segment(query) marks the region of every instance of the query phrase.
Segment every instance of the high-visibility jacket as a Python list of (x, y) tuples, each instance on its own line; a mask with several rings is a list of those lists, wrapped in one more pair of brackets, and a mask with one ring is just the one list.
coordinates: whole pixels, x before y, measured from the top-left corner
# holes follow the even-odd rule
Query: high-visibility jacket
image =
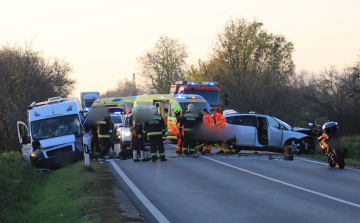
[(148, 134), (149, 136), (154, 135), (162, 135), (162, 133), (167, 131), (167, 128), (164, 122), (164, 119), (159, 115), (157, 114), (150, 117), (149, 120), (145, 121), (143, 129), (145, 130), (143, 132)]
[(226, 119), (221, 113), (215, 112), (214, 117), (214, 123), (216, 127), (225, 127), (226, 125)]
[(208, 114), (206, 115), (204, 115), (202, 119), (203, 124), (206, 125), (212, 125), (214, 123), (212, 117)]
[(110, 136), (113, 132), (113, 130), (111, 124), (111, 120), (107, 117), (106, 116), (103, 120), (98, 122), (98, 137), (101, 138), (110, 138)]

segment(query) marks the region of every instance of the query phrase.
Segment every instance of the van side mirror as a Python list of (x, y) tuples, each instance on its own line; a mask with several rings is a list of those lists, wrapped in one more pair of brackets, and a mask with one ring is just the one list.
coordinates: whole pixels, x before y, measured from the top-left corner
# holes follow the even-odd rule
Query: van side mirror
[(26, 134), (25, 134), (21, 136), (21, 144), (26, 144), (30, 143), (29, 140), (29, 136)]
[(225, 105), (229, 105), (229, 98), (225, 98)]

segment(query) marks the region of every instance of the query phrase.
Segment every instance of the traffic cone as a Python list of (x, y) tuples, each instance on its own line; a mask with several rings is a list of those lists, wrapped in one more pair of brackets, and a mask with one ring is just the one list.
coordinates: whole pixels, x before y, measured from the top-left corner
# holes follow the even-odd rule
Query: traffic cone
[(293, 155), (289, 154), (289, 148), (286, 144), (284, 147), (284, 160), (293, 160)]

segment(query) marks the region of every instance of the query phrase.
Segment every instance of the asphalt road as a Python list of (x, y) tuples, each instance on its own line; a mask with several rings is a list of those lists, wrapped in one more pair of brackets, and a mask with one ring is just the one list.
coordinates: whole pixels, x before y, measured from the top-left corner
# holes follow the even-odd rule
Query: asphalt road
[[(325, 163), (308, 160), (296, 156), (293, 161), (284, 161), (279, 155), (270, 160), (268, 155), (243, 154), (239, 156), (206, 156), (197, 158), (187, 157), (167, 158), (168, 162), (134, 162), (130, 160), (115, 160), (108, 162), (110, 168), (117, 180), (131, 200), (144, 216), (147, 222), (305, 222), (360, 222), (360, 171), (353, 169), (328, 168)], [(165, 145), (167, 156), (175, 153), (175, 145)], [(213, 152), (219, 151), (214, 147)]]

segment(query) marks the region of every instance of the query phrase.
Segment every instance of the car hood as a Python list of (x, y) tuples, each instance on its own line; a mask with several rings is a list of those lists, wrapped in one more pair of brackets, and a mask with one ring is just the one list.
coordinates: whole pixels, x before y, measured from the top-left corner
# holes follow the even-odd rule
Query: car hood
[(48, 139), (39, 140), (41, 147), (45, 149), (46, 148), (55, 146), (72, 142), (75, 142), (75, 135), (68, 135), (66, 136), (56, 137)]

